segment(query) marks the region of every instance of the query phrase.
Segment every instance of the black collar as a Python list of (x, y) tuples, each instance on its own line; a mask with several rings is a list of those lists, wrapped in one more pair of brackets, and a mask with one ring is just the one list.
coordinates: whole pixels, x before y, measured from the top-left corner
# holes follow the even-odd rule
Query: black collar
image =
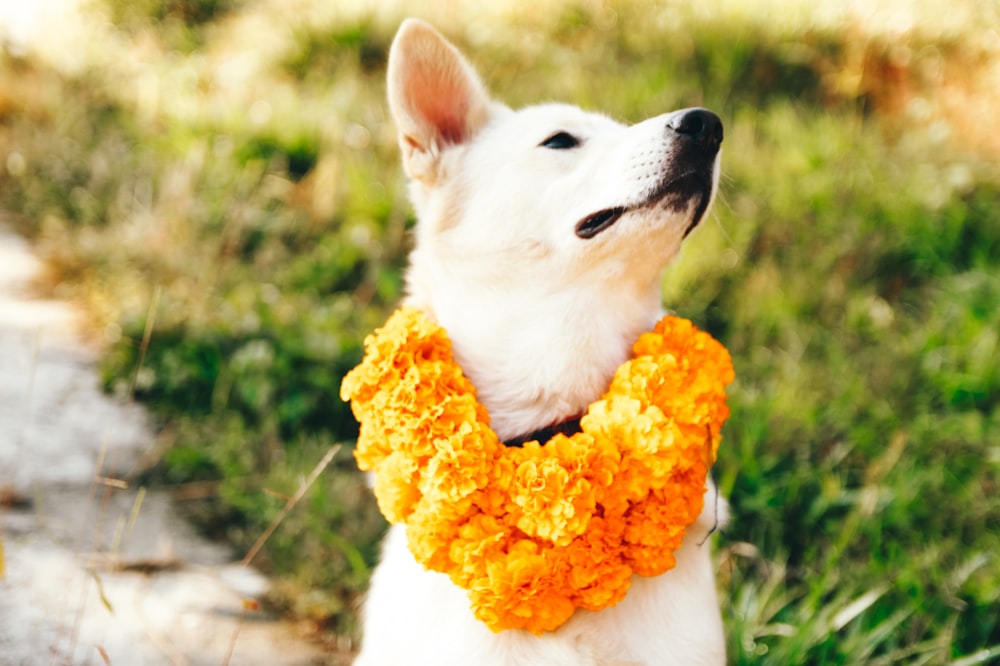
[(504, 445), (510, 447), (521, 447), (525, 443), (529, 441), (537, 441), (543, 445), (555, 435), (560, 433), (567, 436), (571, 436), (582, 431), (580, 426), (581, 416), (578, 416), (571, 419), (547, 426), (542, 428), (511, 439), (504, 442)]

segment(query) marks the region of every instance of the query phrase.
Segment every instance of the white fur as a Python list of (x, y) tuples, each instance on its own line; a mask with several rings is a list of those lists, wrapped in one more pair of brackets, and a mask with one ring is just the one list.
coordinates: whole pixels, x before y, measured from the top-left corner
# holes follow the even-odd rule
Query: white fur
[[(514, 111), (489, 99), (469, 63), (429, 25), (409, 19), (400, 29), (389, 55), (389, 97), (418, 218), (416, 241), (407, 278), (407, 304), (419, 307), (447, 329), (460, 365), (473, 382), (500, 438), (508, 439), (578, 415), (604, 392), (615, 369), (627, 358), (632, 342), (662, 315), (659, 285), (664, 267), (676, 256), (700, 200), (670, 206), (649, 199), (676, 169), (677, 140), (667, 127), (676, 114), (665, 114), (630, 127), (571, 106), (550, 104)], [(713, 525), (725, 521), (725, 505), (709, 485), (703, 514), (688, 531), (674, 569), (656, 578), (634, 577), (625, 601), (599, 612), (579, 611), (560, 629), (537, 636), (517, 630), (494, 633), (473, 617), (465, 592), (452, 584), (445, 575), (424, 570), (410, 555), (402, 527), (391, 528), (365, 604), (363, 649), (356, 663), (363, 666), (572, 666), (626, 664), (694, 666), (725, 663), (724, 642), (707, 537)], [(589, 215), (615, 206), (629, 209), (615, 224), (590, 240), (577, 237), (574, 226)], [(580, 138), (580, 147), (556, 151), (539, 145), (558, 130)], [(717, 160), (711, 168), (710, 200), (718, 179)]]

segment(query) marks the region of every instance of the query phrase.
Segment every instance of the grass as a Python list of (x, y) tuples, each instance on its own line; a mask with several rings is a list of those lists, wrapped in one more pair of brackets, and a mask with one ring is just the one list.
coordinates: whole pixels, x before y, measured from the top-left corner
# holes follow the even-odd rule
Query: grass
[[(748, 8), (734, 1), (694, 7), (656, 3), (533, 3), (529, 14), (514, 0), (484, 8), (387, 5), (378, 10), (341, 3), (214, 0), (129, 3), (107, 0), (97, 5), (99, 38), (73, 62), (7, 51), (0, 58), (0, 203), (53, 267), (47, 288), (86, 306), (109, 390), (126, 393), (132, 382), (161, 425), (157, 455), (144, 474), (147, 482), (215, 488), (209, 498), (187, 502), (192, 518), (245, 553), (332, 444), (347, 445), (255, 559), (279, 578), (271, 602), (331, 633), (356, 636), (356, 602), (374, 562), (383, 525), (349, 455), (355, 424), (337, 397), (340, 376), (358, 360), (361, 341), (398, 300), (411, 217), (383, 93), (386, 48), (402, 14), (417, 13), (433, 19), (475, 59), (488, 83), (513, 105), (562, 98), (632, 121), (682, 106), (706, 105), (726, 121), (723, 193), (713, 215), (665, 278), (665, 303), (714, 332), (733, 352), (738, 376), (716, 476), (733, 505), (734, 520), (718, 539), (721, 588), (732, 664), (987, 664), (1000, 654), (1000, 215), (1000, 130), (994, 113), (1000, 79), (998, 46), (985, 27), (1000, 11), (994, 3), (963, 0), (948, 8), (902, 0), (862, 13), (785, 0)], [(139, 343), (154, 299), (156, 323), (146, 359), (137, 373)]]

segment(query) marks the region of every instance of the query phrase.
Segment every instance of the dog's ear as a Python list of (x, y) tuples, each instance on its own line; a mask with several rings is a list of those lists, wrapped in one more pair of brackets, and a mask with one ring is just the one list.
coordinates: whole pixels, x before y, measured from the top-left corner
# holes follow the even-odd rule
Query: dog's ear
[(405, 170), (411, 178), (430, 183), (436, 179), (441, 154), (447, 147), (467, 142), (489, 118), (491, 102), (474, 70), (453, 45), (446, 40), (431, 26), (417, 19), (407, 19), (400, 27), (389, 53), (387, 83), (390, 109), (397, 125)]

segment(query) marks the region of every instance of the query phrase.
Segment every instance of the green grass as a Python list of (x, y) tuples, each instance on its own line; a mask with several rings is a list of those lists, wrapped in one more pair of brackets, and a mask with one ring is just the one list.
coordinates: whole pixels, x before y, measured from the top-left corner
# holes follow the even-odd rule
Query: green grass
[[(998, 52), (980, 25), (997, 7), (968, 0), (945, 12), (920, 5), (909, 31), (895, 29), (889, 9), (863, 20), (825, 15), (807, 3), (773, 1), (751, 13), (736, 2), (686, 8), (651, 2), (557, 4), (475, 20), (475, 13), (436, 18), (477, 63), (488, 83), (513, 105), (561, 98), (632, 121), (679, 107), (705, 104), (726, 121), (723, 189), (714, 212), (665, 279), (665, 303), (716, 334), (732, 351), (738, 375), (716, 477), (733, 505), (733, 521), (718, 538), (720, 581), (732, 664), (986, 664), (1000, 656), (1000, 181), (997, 119), (962, 115), (996, 90)], [(381, 322), (399, 297), (411, 217), (383, 92), (385, 52), (400, 16), (310, 5), (291, 13), (272, 2), (108, 3), (113, 26), (105, 38), (134, 59), (84, 55), (77, 72), (59, 71), (40, 58), (0, 55), (0, 205), (52, 265), (51, 291), (82, 302), (105, 349), (103, 369), (107, 389), (144, 400), (160, 422), (159, 455), (144, 480), (159, 484), (211, 483), (217, 494), (188, 506), (198, 524), (246, 551), (294, 491), (333, 443), (348, 445), (273, 536), (257, 561), (280, 578), (271, 601), (329, 631), (356, 636), (356, 603), (374, 561), (383, 524), (348, 454), (356, 425), (337, 395), (340, 378), (358, 359), (362, 337)], [(258, 57), (254, 72), (227, 80), (219, 53)], [(140, 342), (148, 323), (154, 331), (139, 372)], [(279, 40), (266, 26), (287, 22)]]

